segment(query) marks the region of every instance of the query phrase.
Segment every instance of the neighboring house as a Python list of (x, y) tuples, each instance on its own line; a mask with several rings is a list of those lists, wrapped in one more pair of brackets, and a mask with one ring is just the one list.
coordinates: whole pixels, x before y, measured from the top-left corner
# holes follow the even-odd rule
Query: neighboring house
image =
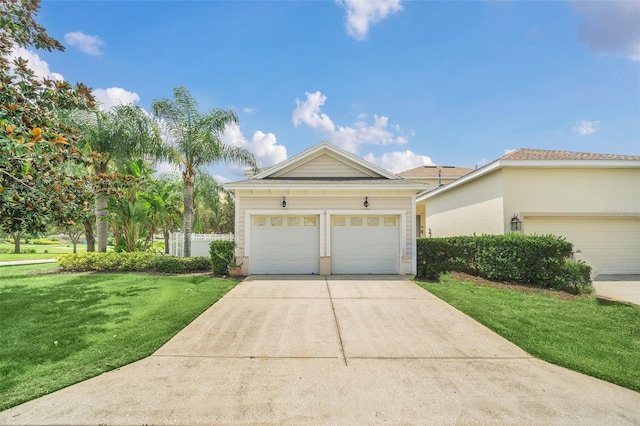
[(242, 274), (411, 274), (416, 272), (416, 233), (414, 218), (416, 214), (416, 195), (426, 189), (425, 185), (404, 179), (330, 144), (323, 142), (246, 180), (225, 184), (225, 188), (233, 192), (236, 198), (236, 254), (242, 261)]
[(574, 246), (575, 258), (584, 260), (593, 267), (593, 274), (640, 274), (640, 156), (599, 154), (525, 149), (518, 149), (446, 185), (417, 197), (418, 208), (426, 212), (426, 226), (433, 237), (479, 234), (503, 234), (511, 231), (513, 222), (519, 222), (520, 232), (527, 234), (552, 234), (566, 237)]
[[(427, 191), (431, 191), (443, 185), (451, 182), (473, 171), (473, 169), (451, 166), (441, 166), (432, 165), (428, 166), (422, 166), (398, 173), (397, 175), (409, 180), (427, 185)], [(417, 209), (416, 224), (418, 237), (423, 237), (428, 236), (425, 225), (425, 217), (424, 204), (418, 204)]]

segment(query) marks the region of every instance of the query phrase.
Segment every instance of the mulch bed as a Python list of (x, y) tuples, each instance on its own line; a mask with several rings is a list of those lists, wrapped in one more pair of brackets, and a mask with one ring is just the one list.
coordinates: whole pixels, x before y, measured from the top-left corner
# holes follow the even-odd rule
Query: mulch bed
[(494, 287), (492, 288), (505, 289), (526, 293), (543, 293), (552, 296), (556, 295), (559, 299), (564, 300), (572, 299), (578, 297), (584, 297), (584, 295), (575, 295), (562, 291), (550, 289), (546, 289), (527, 284), (520, 284), (508, 282), (494, 282), (481, 277), (474, 276), (460, 272), (450, 272), (449, 275), (459, 281), (472, 283), (477, 286)]

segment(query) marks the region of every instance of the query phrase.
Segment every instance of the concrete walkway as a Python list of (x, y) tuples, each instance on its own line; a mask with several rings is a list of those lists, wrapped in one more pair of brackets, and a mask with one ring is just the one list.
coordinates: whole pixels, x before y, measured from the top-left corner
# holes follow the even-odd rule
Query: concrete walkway
[(402, 277), (310, 277), (249, 277), (149, 358), (0, 413), (0, 424), (347, 424), (546, 424), (640, 424), (640, 394), (615, 385), (536, 360), (517, 347)]
[(30, 259), (30, 260), (8, 261), (0, 261), (0, 266), (10, 266), (27, 265), (32, 264), (49, 263), (53, 263), (57, 262), (56, 259)]

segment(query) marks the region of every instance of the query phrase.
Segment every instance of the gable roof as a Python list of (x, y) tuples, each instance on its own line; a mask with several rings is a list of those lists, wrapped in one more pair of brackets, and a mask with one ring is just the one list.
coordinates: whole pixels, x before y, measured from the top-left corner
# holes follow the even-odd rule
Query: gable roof
[(631, 160), (640, 161), (640, 156), (630, 155), (606, 154), (577, 152), (554, 150), (549, 150), (527, 149), (519, 148), (499, 158), (502, 160), (574, 160), (578, 161), (591, 160), (623, 160), (621, 161)]
[(393, 188), (420, 191), (426, 189), (427, 185), (407, 180), (362, 159), (327, 142), (322, 142), (288, 159), (245, 180), (223, 184), (226, 189), (271, 189), (316, 187), (325, 185), (333, 189), (389, 189)]
[(396, 175), (406, 178), (437, 178), (440, 170), (440, 177), (447, 178), (457, 178), (466, 175), (475, 169), (451, 166), (429, 165), (425, 165), (398, 173)]
[(323, 155), (327, 155), (362, 172), (363, 174), (373, 178), (402, 179), (402, 178), (387, 171), (354, 155), (327, 142), (322, 142), (250, 178), (252, 180), (256, 180), (274, 177), (278, 177), (282, 178), (287, 172), (301, 166), (314, 159)]
[(551, 168), (564, 167), (571, 168), (582, 167), (605, 168), (640, 168), (640, 156), (611, 154), (588, 153), (554, 150), (541, 150), (520, 148), (506, 154), (494, 161), (432, 191), (421, 193), (415, 200), (419, 202), (444, 192), (496, 170), (507, 167)]

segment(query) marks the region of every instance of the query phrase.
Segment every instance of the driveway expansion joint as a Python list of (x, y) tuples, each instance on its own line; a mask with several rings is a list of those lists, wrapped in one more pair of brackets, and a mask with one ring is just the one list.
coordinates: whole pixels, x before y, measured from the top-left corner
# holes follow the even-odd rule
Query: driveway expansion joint
[(349, 366), (348, 365), (347, 359), (345, 354), (344, 345), (342, 337), (339, 323), (337, 318), (329, 284), (327, 279), (325, 277), (325, 282), (331, 305), (333, 316), (335, 322), (342, 356), (345, 366)]

